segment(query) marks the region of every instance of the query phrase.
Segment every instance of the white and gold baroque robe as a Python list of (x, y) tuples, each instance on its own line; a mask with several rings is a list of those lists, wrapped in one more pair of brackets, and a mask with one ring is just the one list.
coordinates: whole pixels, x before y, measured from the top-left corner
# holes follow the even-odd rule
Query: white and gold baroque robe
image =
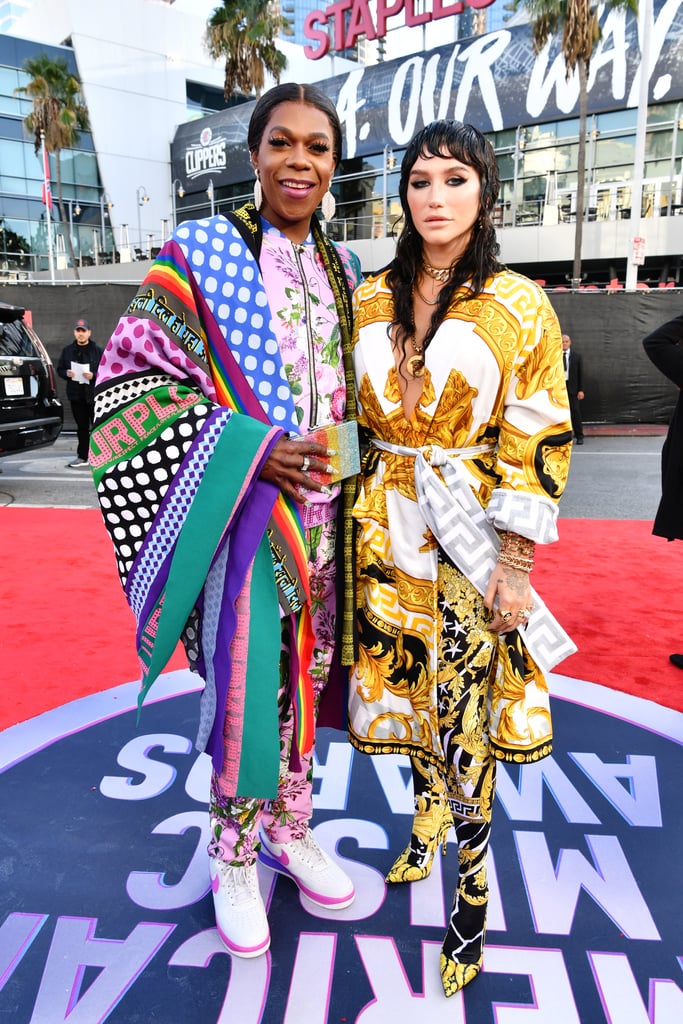
[[(432, 444), (447, 449), (493, 444), (493, 451), (460, 461), (469, 484), (496, 530), (512, 530), (542, 544), (557, 540), (557, 503), (566, 483), (572, 438), (561, 353), (560, 326), (545, 294), (528, 279), (505, 270), (489, 281), (479, 298), (453, 306), (426, 350), (423, 393), (409, 422), (403, 414), (396, 366), (387, 330), (394, 312), (384, 275), (368, 280), (355, 291), (354, 366), (361, 424), (375, 438), (414, 449)], [(413, 457), (369, 449), (353, 516), (357, 523), (357, 607), (367, 628), (349, 687), (349, 735), (355, 746), (367, 753), (398, 752), (440, 761), (443, 757), (438, 725), (437, 682), (439, 565), (438, 546), (417, 505)], [(543, 673), (524, 650), (524, 675), (510, 663), (508, 644), (501, 638), (489, 689), (489, 718), (496, 737), (495, 756), (509, 760), (536, 760), (550, 752), (552, 735), (547, 688)], [(414, 671), (416, 651), (420, 654), (420, 671)], [(486, 630), (489, 644), (496, 643), (495, 635)], [(511, 642), (521, 643), (516, 632)]]

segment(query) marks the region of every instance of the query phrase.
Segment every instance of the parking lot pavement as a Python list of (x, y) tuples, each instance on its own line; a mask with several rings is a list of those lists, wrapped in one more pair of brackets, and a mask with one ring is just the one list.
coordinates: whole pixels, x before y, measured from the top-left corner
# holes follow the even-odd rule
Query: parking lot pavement
[(569, 476), (565, 493), (560, 503), (560, 518), (629, 519), (654, 520), (661, 493), (660, 460), (664, 437), (661, 432), (657, 435), (604, 435), (592, 436), (586, 431), (584, 446), (574, 446), (571, 459)]
[(0, 507), (11, 505), (38, 507), (96, 508), (98, 505), (90, 468), (70, 469), (66, 465), (76, 458), (76, 434), (63, 432), (52, 446), (0, 458)]
[[(660, 457), (664, 434), (591, 434), (587, 429), (585, 445), (574, 448), (567, 487), (560, 505), (560, 518), (653, 519), (660, 498)], [(76, 434), (63, 432), (53, 446), (33, 452), (0, 458), (0, 507), (13, 504), (26, 506), (96, 508), (98, 503), (89, 469), (70, 469), (66, 466), (76, 456)]]

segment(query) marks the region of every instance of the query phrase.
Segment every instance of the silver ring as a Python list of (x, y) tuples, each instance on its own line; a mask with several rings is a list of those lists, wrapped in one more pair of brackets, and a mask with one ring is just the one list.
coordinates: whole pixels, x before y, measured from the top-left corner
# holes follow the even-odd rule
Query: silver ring
[(511, 610), (507, 610), (506, 611), (502, 611), (500, 612), (502, 620), (506, 622), (512, 617), (512, 612)]
[(309, 469), (310, 463), (308, 456), (304, 456), (301, 468), (301, 472), (305, 472)]

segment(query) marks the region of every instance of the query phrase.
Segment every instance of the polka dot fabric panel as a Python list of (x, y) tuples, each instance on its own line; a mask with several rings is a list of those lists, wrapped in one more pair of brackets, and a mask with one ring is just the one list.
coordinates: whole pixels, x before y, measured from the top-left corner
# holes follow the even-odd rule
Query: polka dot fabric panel
[(175, 234), (202, 294), (231, 352), (271, 423), (298, 432), (298, 421), (291, 391), (276, 338), (266, 294), (256, 261), (235, 227), (222, 216), (206, 220), (186, 222), (179, 227)]
[(119, 463), (103, 477), (98, 490), (98, 496), (106, 527), (116, 546), (119, 575), (125, 584), (135, 559), (156, 516), (170, 485), (190, 451), (210, 408), (203, 403), (190, 409), (164, 430), (147, 448), (143, 456), (139, 455)]

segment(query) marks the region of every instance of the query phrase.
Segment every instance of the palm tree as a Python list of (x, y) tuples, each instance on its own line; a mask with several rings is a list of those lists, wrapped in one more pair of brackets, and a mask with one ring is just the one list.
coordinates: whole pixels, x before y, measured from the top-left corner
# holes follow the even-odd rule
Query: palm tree
[(60, 154), (63, 149), (73, 148), (78, 141), (80, 131), (89, 129), (88, 112), (82, 97), (80, 80), (69, 69), (65, 61), (61, 59), (53, 60), (43, 54), (25, 61), (23, 69), (31, 78), (27, 85), (18, 87), (14, 92), (27, 94), (33, 105), (31, 112), (24, 119), (25, 128), (34, 135), (34, 148), (37, 155), (41, 147), (43, 136), (48, 153), (53, 153), (56, 158), (57, 200), (60, 212), (61, 226), (76, 280), (80, 279), (75, 259), (70, 231), (65, 227), (68, 223), (63, 198)]
[[(510, 8), (516, 11), (521, 7), (525, 8), (531, 21), (534, 49), (538, 54), (561, 30), (562, 36), (560, 46), (565, 63), (567, 78), (578, 69), (579, 83), (579, 142), (577, 160), (577, 180), (575, 237), (572, 279), (573, 286), (578, 288), (581, 278), (581, 255), (585, 200), (586, 138), (587, 116), (587, 83), (591, 57), (601, 36), (601, 29), (598, 19), (598, 0), (512, 0)], [(628, 9), (637, 15), (638, 0), (605, 0), (599, 5), (615, 9)]]
[(209, 55), (215, 59), (225, 58), (224, 98), (228, 102), (237, 89), (249, 96), (253, 91), (259, 96), (263, 88), (267, 70), (279, 84), (281, 74), (287, 66), (286, 56), (275, 46), (275, 40), (280, 33), (291, 34), (289, 21), (281, 15), (274, 0), (223, 0), (222, 4), (214, 10), (207, 23), (205, 42)]

